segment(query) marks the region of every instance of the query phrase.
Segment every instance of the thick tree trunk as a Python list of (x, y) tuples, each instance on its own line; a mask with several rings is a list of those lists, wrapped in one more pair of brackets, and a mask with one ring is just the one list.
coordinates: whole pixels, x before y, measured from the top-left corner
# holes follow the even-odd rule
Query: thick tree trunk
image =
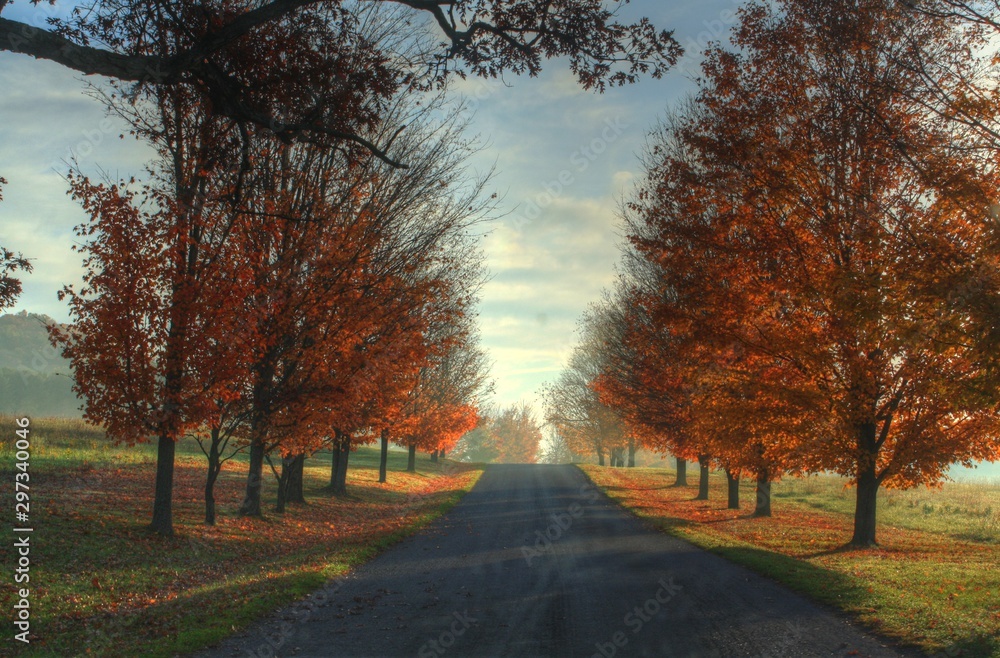
[(290, 466), (288, 487), (287, 490), (287, 502), (292, 503), (305, 504), (304, 491), (304, 462), (306, 458), (306, 454), (298, 454), (294, 458)]
[(407, 472), (415, 472), (416, 468), (416, 444), (410, 444), (408, 450), (408, 457)]
[(339, 431), (331, 445), (331, 461), (330, 480), (327, 488), (331, 491), (335, 488), (336, 484), (338, 468), (339, 468), (340, 449), (339, 449), (341, 438)]
[(337, 466), (336, 479), (333, 488), (334, 495), (346, 495), (347, 491), (346, 486), (346, 479), (350, 452), (351, 438), (345, 434), (340, 443), (339, 454)]
[(771, 506), (771, 485), (769, 469), (763, 466), (757, 469), (756, 478), (756, 494), (755, 509), (753, 515), (755, 517), (769, 517), (772, 515)]
[(876, 474), (876, 427), (874, 423), (863, 423), (857, 430), (857, 444), (858, 448), (856, 505), (854, 523), (854, 533), (849, 546), (861, 548), (876, 546), (876, 511), (877, 495), (880, 484)]
[(699, 491), (696, 500), (709, 500), (709, 471), (710, 457), (707, 455), (698, 455), (699, 469)]
[(636, 446), (636, 442), (634, 438), (630, 438), (628, 448), (628, 462), (627, 466), (631, 468), (635, 466), (635, 456), (637, 448)]
[(439, 451), (435, 450), (430, 454), (430, 460), (433, 464), (438, 462), (438, 452)]
[(379, 479), (379, 483), (385, 483), (387, 480), (387, 459), (388, 455), (389, 433), (389, 429), (383, 429), (380, 438), (380, 456)]
[(155, 533), (166, 536), (173, 536), (172, 519), (172, 494), (176, 445), (174, 440), (164, 432), (158, 439), (157, 454), (157, 459), (152, 520), (149, 527)]
[(604, 453), (602, 450), (598, 450), (597, 453), (598, 458), (598, 462), (600, 466), (604, 466), (605, 464), (605, 458)]
[(733, 473), (730, 469), (726, 469), (725, 471), (727, 479), (727, 492), (728, 500), (727, 505), (728, 509), (740, 509), (739, 496), (739, 487), (740, 479), (738, 474)]
[(264, 449), (263, 441), (258, 439), (251, 442), (249, 453), (249, 465), (245, 497), (238, 513), (243, 516), (261, 516), (261, 491), (263, 479)]
[(688, 486), (687, 477), (687, 459), (676, 458), (676, 479), (673, 486)]

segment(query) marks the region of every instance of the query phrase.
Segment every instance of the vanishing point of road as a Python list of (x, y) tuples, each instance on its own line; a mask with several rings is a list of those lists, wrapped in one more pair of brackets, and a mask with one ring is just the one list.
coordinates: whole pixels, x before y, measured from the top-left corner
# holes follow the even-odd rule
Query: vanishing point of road
[(497, 465), (488, 467), (475, 487), (447, 515), (305, 600), (274, 615), (202, 655), (215, 658), (279, 656), (350, 656), (435, 658), (469, 656), (574, 656), (584, 658), (665, 657), (744, 657), (911, 656), (858, 629), (841, 616), (743, 568), (651, 528), (599, 493), (580, 471), (573, 466)]

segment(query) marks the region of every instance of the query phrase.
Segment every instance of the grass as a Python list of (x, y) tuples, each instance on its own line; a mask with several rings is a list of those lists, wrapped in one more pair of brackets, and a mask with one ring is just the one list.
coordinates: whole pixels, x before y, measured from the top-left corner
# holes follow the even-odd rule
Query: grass
[(726, 482), (723, 474), (714, 472), (710, 478), (710, 501), (696, 501), (697, 474), (688, 477), (693, 486), (673, 488), (674, 472), (668, 469), (613, 469), (580, 465), (589, 478), (620, 504), (668, 533), (716, 553), (842, 611), (879, 634), (934, 655), (1000, 658), (1000, 537), (997, 516), (1000, 506), (1000, 482), (949, 482), (940, 489), (879, 493), (878, 549), (858, 551), (843, 550), (852, 530), (854, 493), (838, 476), (791, 477), (772, 486), (773, 518), (753, 519), (754, 494), (752, 481), (741, 483), (741, 510), (726, 510)]
[[(322, 491), (329, 481), (329, 453), (320, 453), (305, 464), (306, 505), (291, 505), (284, 515), (268, 513), (260, 520), (235, 515), (245, 484), (245, 458), (228, 463), (216, 486), (219, 517), (214, 528), (202, 524), (205, 459), (194, 441), (182, 441), (178, 446), (174, 499), (175, 537), (166, 539), (145, 530), (151, 512), (155, 449), (151, 444), (130, 448), (109, 446), (100, 431), (80, 421), (32, 419), (31, 444), (31, 644), (26, 647), (12, 640), (9, 632), (0, 646), (0, 654), (41, 656), (102, 655), (171, 656), (190, 652), (218, 641), (270, 611), (302, 597), (430, 522), (457, 502), (482, 474), (480, 468), (462, 465), (445, 473), (425, 456), (418, 457), (417, 473), (405, 473), (406, 453), (390, 451), (388, 484), (378, 484), (378, 450), (363, 447), (351, 455), (347, 498), (330, 497)], [(14, 479), (13, 418), (0, 416), (0, 485), (5, 500), (11, 501)], [(0, 588), (0, 610), (13, 609), (14, 587)], [(264, 502), (270, 508), (275, 496), (274, 478), (266, 475)], [(14, 535), (9, 525), (0, 531), (0, 540), (10, 547)]]

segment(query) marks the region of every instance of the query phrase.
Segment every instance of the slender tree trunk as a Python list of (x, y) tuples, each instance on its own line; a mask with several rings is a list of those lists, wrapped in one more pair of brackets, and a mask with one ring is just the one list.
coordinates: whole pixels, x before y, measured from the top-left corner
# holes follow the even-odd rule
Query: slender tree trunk
[(383, 429), (380, 438), (380, 456), (379, 479), (379, 483), (385, 483), (387, 480), (387, 461), (388, 455), (389, 433), (389, 429)]
[(854, 533), (849, 546), (861, 548), (876, 546), (876, 511), (877, 495), (880, 484), (876, 474), (876, 426), (873, 422), (863, 424), (857, 428), (858, 442), (856, 505), (854, 523)]
[(725, 471), (727, 480), (728, 509), (740, 509), (739, 496), (739, 487), (740, 479), (738, 473), (733, 473), (728, 467)]
[(292, 464), (295, 457), (282, 457), (281, 464), (281, 469), (278, 480), (277, 495), (275, 510), (276, 513), (284, 513), (288, 496), (289, 485), (291, 477)]
[(410, 444), (408, 450), (408, 457), (407, 472), (415, 472), (416, 468), (416, 444)]
[(758, 467), (756, 475), (756, 494), (755, 509), (753, 515), (755, 517), (768, 517), (772, 516), (771, 505), (771, 485), (769, 469), (765, 466)]
[(710, 457), (707, 455), (698, 455), (699, 469), (699, 491), (696, 500), (709, 500), (709, 471)]
[(214, 486), (221, 470), (220, 457), (220, 428), (212, 428), (211, 432), (210, 443), (208, 458), (208, 469), (204, 491), (205, 509), (205, 521), (206, 525), (215, 525), (216, 519), (216, 508), (214, 494)]
[(256, 439), (250, 444), (249, 457), (249, 465), (246, 491), (244, 500), (238, 513), (243, 516), (261, 516), (261, 491), (263, 479), (264, 449), (263, 439)]
[(603, 450), (598, 449), (600, 450), (597, 450), (598, 461), (600, 466), (604, 466), (605, 464), (605, 458)]
[(333, 489), (333, 494), (342, 496), (347, 494), (346, 483), (346, 478), (348, 470), (348, 464), (349, 460), (351, 439), (349, 435), (344, 435), (340, 444), (338, 461), (337, 465), (336, 480)]
[(444, 449), (442, 449), (439, 451), (439, 455), (441, 459), (444, 459), (446, 456), (447, 451)]
[(287, 493), (287, 502), (292, 503), (305, 504), (304, 491), (304, 463), (306, 456), (305, 454), (298, 454), (294, 458), (290, 466), (289, 479)]
[(676, 478), (673, 487), (688, 486), (687, 477), (687, 460), (680, 458), (676, 458)]
[(159, 436), (157, 448), (157, 463), (155, 481), (155, 492), (152, 519), (149, 528), (155, 533), (166, 536), (173, 536), (172, 517), (172, 495), (176, 446), (175, 441), (164, 432)]
[(430, 454), (430, 460), (433, 464), (438, 462), (438, 452), (439, 451), (435, 450)]
[(635, 456), (637, 448), (636, 446), (636, 442), (634, 438), (630, 438), (628, 448), (628, 462), (627, 466), (631, 468), (635, 467)]

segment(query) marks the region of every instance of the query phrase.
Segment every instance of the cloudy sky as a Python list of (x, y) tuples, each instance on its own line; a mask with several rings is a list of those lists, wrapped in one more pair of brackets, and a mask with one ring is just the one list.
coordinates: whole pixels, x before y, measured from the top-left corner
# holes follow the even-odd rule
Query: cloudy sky
[[(612, 280), (618, 245), (615, 214), (617, 200), (628, 190), (647, 131), (666, 108), (692, 88), (689, 78), (697, 73), (697, 53), (709, 39), (724, 35), (733, 21), (733, 1), (709, 0), (696, 3), (665, 3), (654, 0), (634, 0), (622, 14), (626, 20), (648, 15), (658, 27), (672, 29), (689, 54), (680, 67), (661, 81), (650, 80), (600, 95), (580, 90), (562, 62), (550, 62), (540, 78), (511, 78), (505, 83), (469, 79), (458, 87), (476, 109), (472, 128), (489, 145), (475, 163), (484, 170), (497, 166), (493, 186), (503, 198), (503, 218), (495, 222), (484, 244), (493, 278), (483, 293), (481, 311), (482, 337), (494, 360), (497, 401), (504, 404), (523, 399), (532, 403), (541, 383), (556, 376), (574, 343), (577, 318)], [(67, 320), (66, 306), (55, 298), (58, 288), (79, 278), (80, 257), (72, 251), (74, 228), (83, 218), (80, 208), (66, 195), (66, 163), (73, 157), (88, 174), (103, 170), (115, 177), (141, 173), (150, 151), (130, 138), (119, 139), (124, 126), (106, 117), (101, 104), (86, 95), (82, 78), (56, 65), (0, 52), (0, 175), (8, 180), (0, 210), (0, 243), (32, 257), (35, 271), (25, 278), (25, 292), (17, 307)], [(4, 16), (43, 25), (49, 8), (18, 3), (5, 10)]]

